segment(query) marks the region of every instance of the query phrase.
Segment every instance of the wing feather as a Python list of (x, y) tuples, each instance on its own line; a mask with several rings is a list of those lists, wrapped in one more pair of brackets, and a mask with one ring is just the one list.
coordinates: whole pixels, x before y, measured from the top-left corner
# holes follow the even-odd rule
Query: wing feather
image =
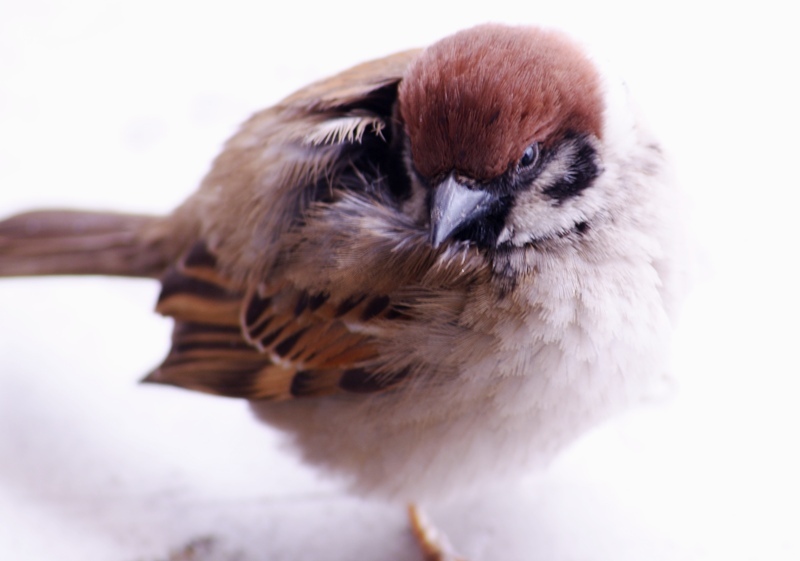
[(224, 396), (279, 400), (346, 392), (369, 392), (385, 390), (404, 379), (402, 373), (373, 373), (367, 366), (377, 358), (378, 352), (374, 338), (366, 333), (368, 329), (352, 329), (353, 322), (370, 323), (389, 316), (390, 301), (387, 296), (368, 298), (362, 294), (336, 302), (323, 294), (310, 294), (287, 283), (265, 284), (247, 291), (241, 291), (215, 270), (216, 258), (203, 243), (197, 243), (177, 266), (169, 270), (162, 280), (162, 291), (157, 307), (158, 311), (175, 319), (171, 350), (163, 363), (145, 378), (146, 382), (163, 383)]

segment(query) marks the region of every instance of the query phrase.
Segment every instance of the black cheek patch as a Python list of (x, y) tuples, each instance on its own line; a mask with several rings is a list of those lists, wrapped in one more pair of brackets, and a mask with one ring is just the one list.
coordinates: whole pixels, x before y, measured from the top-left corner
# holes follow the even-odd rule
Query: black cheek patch
[(566, 200), (577, 196), (586, 188), (590, 187), (595, 178), (599, 175), (600, 169), (598, 165), (596, 151), (586, 138), (577, 138), (578, 148), (574, 157), (568, 174), (560, 179), (554, 184), (543, 191), (545, 195), (554, 199), (560, 204)]
[(453, 239), (460, 241), (465, 241), (473, 243), (478, 247), (483, 249), (487, 249), (495, 247), (500, 233), (504, 226), (508, 215), (513, 204), (513, 197), (507, 195), (502, 197), (487, 211), (465, 225), (454, 233)]

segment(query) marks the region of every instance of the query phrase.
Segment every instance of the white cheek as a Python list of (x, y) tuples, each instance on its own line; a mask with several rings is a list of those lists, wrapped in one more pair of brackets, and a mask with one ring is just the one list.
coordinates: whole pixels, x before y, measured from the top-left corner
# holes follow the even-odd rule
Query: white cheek
[(570, 230), (578, 223), (588, 218), (583, 209), (582, 199), (587, 193), (582, 193), (580, 197), (567, 201), (560, 205), (550, 198), (537, 191), (533, 190), (519, 195), (506, 223), (503, 233), (509, 237), (506, 241), (511, 241), (516, 245), (521, 245), (534, 240), (555, 236)]
[(502, 241), (510, 242), (518, 246), (539, 239), (557, 236), (573, 229), (577, 223), (591, 222), (599, 216), (608, 213), (607, 209), (612, 208), (620, 197), (620, 180), (618, 167), (604, 163), (604, 169), (591, 185), (576, 196), (560, 202), (542, 193), (546, 188), (570, 172), (564, 166), (556, 163), (546, 168), (533, 184), (530, 189), (518, 195), (501, 234)]
[(511, 242), (515, 245), (522, 245), (528, 242), (562, 233), (574, 227), (575, 223), (585, 220), (581, 201), (587, 193), (583, 193), (579, 196), (559, 203), (551, 197), (542, 194), (547, 189), (572, 173), (571, 166), (574, 162), (575, 146), (565, 146), (558, 155), (549, 161), (539, 175), (528, 189), (518, 194), (505, 226), (499, 237), (499, 243)]

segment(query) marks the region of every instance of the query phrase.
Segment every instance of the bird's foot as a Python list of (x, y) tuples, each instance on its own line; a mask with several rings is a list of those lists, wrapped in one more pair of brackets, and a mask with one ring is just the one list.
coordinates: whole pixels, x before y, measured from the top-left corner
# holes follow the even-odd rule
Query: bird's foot
[(408, 515), (412, 531), (419, 545), (424, 556), (425, 561), (466, 561), (466, 559), (455, 552), (447, 537), (433, 525), (425, 514), (415, 504), (410, 504), (408, 508)]

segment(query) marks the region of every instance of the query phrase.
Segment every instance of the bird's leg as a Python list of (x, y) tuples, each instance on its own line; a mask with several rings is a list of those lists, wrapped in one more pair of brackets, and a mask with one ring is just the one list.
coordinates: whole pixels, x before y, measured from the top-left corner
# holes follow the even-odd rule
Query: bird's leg
[(425, 561), (466, 561), (464, 558), (456, 553), (446, 536), (436, 528), (432, 524), (424, 512), (414, 504), (408, 505), (408, 515), (412, 531), (423, 553)]

